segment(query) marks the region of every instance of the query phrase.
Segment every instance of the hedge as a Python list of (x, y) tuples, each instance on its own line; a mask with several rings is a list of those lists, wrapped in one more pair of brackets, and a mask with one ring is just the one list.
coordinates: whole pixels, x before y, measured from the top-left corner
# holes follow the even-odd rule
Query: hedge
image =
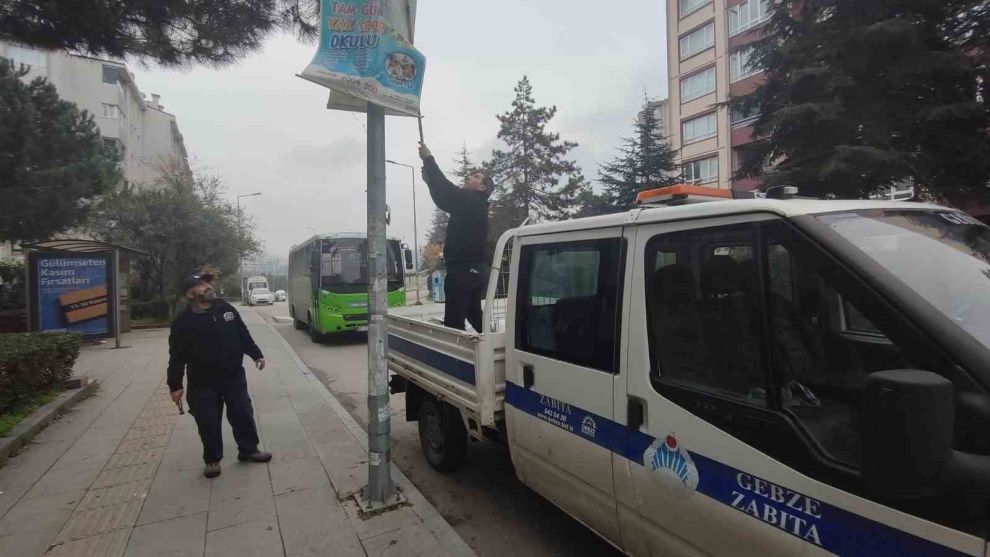
[(21, 405), (26, 404), (39, 394), (59, 386), (71, 376), (73, 365), (78, 355), (82, 340), (82, 335), (78, 333), (10, 333), (0, 335), (0, 415), (9, 412)]
[(148, 318), (157, 319), (163, 321), (168, 321), (169, 315), (169, 306), (165, 301), (159, 300), (151, 301), (136, 301), (131, 303), (131, 318), (136, 319)]

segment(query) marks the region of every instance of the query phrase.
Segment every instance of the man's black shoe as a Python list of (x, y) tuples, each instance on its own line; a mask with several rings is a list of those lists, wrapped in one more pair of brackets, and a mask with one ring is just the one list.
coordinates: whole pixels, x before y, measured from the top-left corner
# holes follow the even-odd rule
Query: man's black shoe
[(258, 451), (254, 453), (246, 455), (244, 454), (238, 454), (238, 460), (244, 462), (249, 462), (262, 463), (269, 462), (272, 458), (272, 453), (264, 451)]
[(221, 474), (221, 466), (219, 461), (214, 463), (207, 463), (205, 468), (204, 475), (208, 478), (215, 478)]

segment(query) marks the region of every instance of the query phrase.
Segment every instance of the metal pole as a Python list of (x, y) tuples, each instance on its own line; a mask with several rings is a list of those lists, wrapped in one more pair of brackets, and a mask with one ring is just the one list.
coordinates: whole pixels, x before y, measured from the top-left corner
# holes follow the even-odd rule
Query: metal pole
[(387, 306), (386, 243), (386, 221), (385, 130), (384, 108), (368, 102), (367, 109), (367, 249), (369, 277), (368, 300), (369, 325), (368, 336), (368, 445), (369, 449), (368, 482), (363, 493), (365, 504), (373, 509), (394, 504), (396, 499), (396, 489), (390, 474), (390, 433), (386, 327), (385, 318)]
[(112, 274), (114, 318), (113, 322), (115, 341), (115, 349), (121, 348), (120, 300), (119, 269), (120, 265), (119, 248), (113, 248), (113, 267)]
[[(238, 244), (238, 275), (240, 286), (241, 305), (245, 305), (245, 296), (244, 291), (246, 284), (243, 275), (243, 267), (241, 250)], [(237, 212), (238, 238), (239, 243), (243, 238), (243, 234), (241, 220), (241, 209), (240, 200), (242, 196), (236, 197), (237, 203)]]
[(420, 276), (420, 252), (418, 246), (418, 231), (416, 211), (416, 202), (415, 171), (414, 167), (410, 167), (412, 178), (413, 201), (414, 225), (414, 247), (415, 251), (414, 260), (415, 282), (416, 294), (416, 304), (421, 305), (419, 280)]

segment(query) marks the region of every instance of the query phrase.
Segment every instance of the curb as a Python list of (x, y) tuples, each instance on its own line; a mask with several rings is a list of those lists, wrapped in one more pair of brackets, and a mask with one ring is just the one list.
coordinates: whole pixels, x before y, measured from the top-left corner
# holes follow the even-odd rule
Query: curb
[[(475, 553), (396, 465), (391, 463), (391, 475), (416, 514), (437, 540), (452, 556), (475, 557)], [(271, 331), (289, 354), (292, 361), (303, 375), (309, 380), (360, 445), (364, 451), (368, 452), (367, 433), (351, 416), (346, 409), (305, 365), (291, 346), (269, 320), (262, 318), (263, 322)]]
[(16, 425), (7, 437), (0, 438), (0, 466), (6, 464), (10, 456), (20, 450), (34, 437), (48, 426), (54, 419), (68, 410), (88, 394), (95, 390), (97, 383), (93, 381), (84, 387), (71, 391), (63, 392), (54, 400), (36, 410), (28, 417)]

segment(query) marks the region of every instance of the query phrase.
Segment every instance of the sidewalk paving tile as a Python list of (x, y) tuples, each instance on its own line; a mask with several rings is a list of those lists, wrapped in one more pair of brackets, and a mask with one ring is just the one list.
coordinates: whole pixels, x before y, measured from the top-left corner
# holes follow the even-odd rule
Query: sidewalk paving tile
[(336, 557), (366, 557), (358, 535), (350, 526), (348, 517), (338, 504), (335, 492), (328, 486), (320, 486), (275, 497), (279, 521), (287, 557), (312, 557), (332, 555)]
[(75, 468), (51, 469), (37, 481), (27, 495), (29, 497), (34, 497), (54, 494), (88, 488), (99, 475), (103, 467), (103, 463), (97, 462)]
[(316, 458), (285, 458), (275, 454), (269, 466), (273, 491), (276, 496), (313, 487), (331, 484), (320, 460)]
[(139, 499), (144, 499), (147, 495), (152, 482), (149, 478), (117, 485), (112, 487), (89, 490), (76, 508), (81, 511), (92, 510), (111, 505), (117, 505)]
[(202, 557), (206, 541), (206, 534), (207, 512), (199, 513), (136, 527), (133, 531), (125, 554), (130, 557)]
[(119, 557), (123, 555), (131, 533), (130, 529), (125, 528), (98, 535), (88, 537), (54, 546), (44, 557)]
[(202, 467), (198, 464), (194, 470), (182, 470), (170, 467), (164, 461), (152, 484), (137, 523), (142, 525), (199, 513), (205, 513), (210, 509), (211, 481), (203, 476)]
[(0, 536), (0, 545), (3, 557), (37, 557), (45, 553), (52, 541), (58, 533), (59, 528), (41, 530)]
[(351, 523), (359, 538), (363, 540), (379, 536), (386, 533), (401, 529), (422, 526), (422, 521), (410, 507), (399, 507), (382, 514), (367, 517), (361, 516), (357, 503), (352, 499), (345, 499), (341, 503)]
[(57, 543), (67, 542), (85, 538), (113, 531), (122, 528), (129, 528), (136, 522), (142, 506), (143, 500), (135, 500), (126, 503), (101, 507), (90, 510), (83, 510), (73, 513), (56, 540)]
[(273, 557), (285, 555), (277, 522), (273, 515), (272, 520), (243, 523), (215, 531), (209, 531), (206, 536), (205, 557), (225, 557), (229, 556), (246, 557)]
[(235, 464), (226, 466), (220, 476), (212, 480), (212, 491), (209, 514), (208, 531), (220, 530), (239, 524), (251, 522), (274, 522), (276, 518), (275, 508), (267, 466), (254, 464)]
[(64, 524), (86, 493), (84, 489), (56, 493), (55, 494), (24, 498), (5, 515), (0, 521), (0, 535), (29, 532), (54, 528)]
[(425, 526), (403, 528), (362, 540), (363, 546), (368, 556), (383, 557), (432, 557), (443, 553), (439, 544)]

